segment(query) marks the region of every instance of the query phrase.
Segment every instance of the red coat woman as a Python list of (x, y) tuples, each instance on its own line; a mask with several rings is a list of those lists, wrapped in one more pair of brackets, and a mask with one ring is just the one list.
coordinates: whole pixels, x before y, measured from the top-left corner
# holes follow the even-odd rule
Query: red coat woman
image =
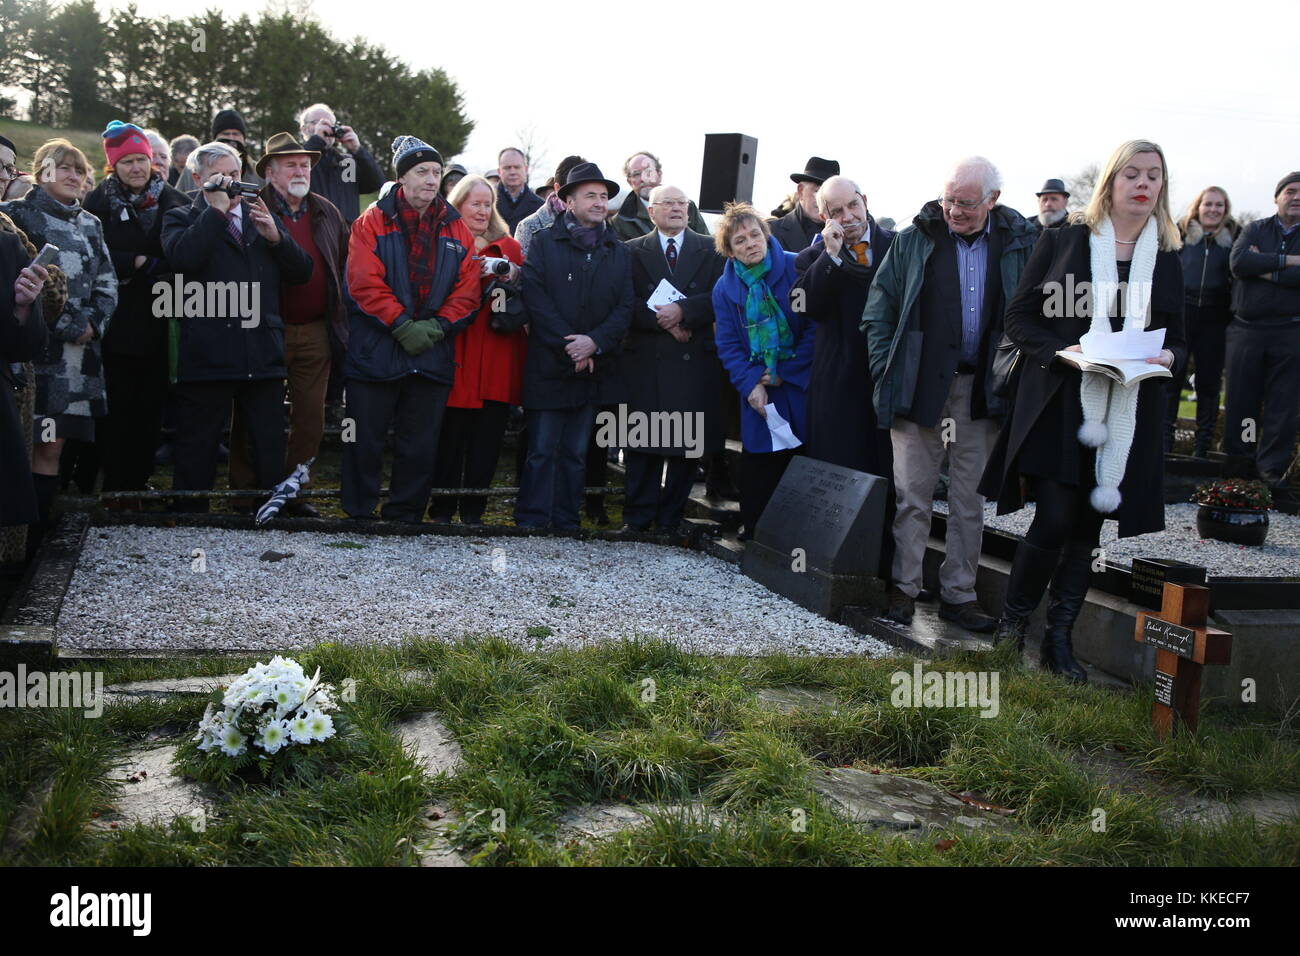
[[(521, 404), (523, 373), (528, 341), (516, 285), (524, 259), (519, 243), (511, 237), (495, 205), (497, 193), (482, 176), (465, 176), (452, 190), (447, 201), (458, 210), (474, 238), (473, 256), (483, 262), (481, 307), (470, 327), (455, 339), (455, 376), (441, 430), (434, 474), (434, 487), (488, 488), (495, 472), (511, 407)], [(458, 508), (462, 524), (481, 524), (487, 500), (486, 496), (434, 497), (430, 507), (431, 521), (449, 523)], [(496, 274), (493, 261), (503, 259), (511, 263), (507, 274)]]

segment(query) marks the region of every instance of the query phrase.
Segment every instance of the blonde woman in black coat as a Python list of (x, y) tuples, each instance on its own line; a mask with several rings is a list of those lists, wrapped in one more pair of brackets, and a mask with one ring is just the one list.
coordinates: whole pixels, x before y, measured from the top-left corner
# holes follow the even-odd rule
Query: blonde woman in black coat
[[(1086, 211), (1067, 226), (1042, 232), (1004, 318), (1006, 334), (1021, 350), (1014, 406), (992, 453), (979, 491), (997, 502), (999, 515), (1022, 508), (1026, 487), (1036, 502), (1035, 517), (1016, 554), (995, 642), (1013, 640), (1023, 648), (1026, 624), (1051, 581), (1042, 659), (1044, 666), (1074, 682), (1086, 682), (1086, 674), (1074, 659), (1070, 634), (1085, 598), (1103, 519), (1116, 517), (1121, 538), (1164, 528), (1162, 433), (1169, 376), (1152, 377), (1126, 387), (1060, 359), (1057, 351), (1079, 351), (1083, 334), (1145, 328), (1165, 330), (1164, 348), (1147, 362), (1177, 373), (1186, 362), (1183, 322), (1183, 278), (1178, 253), (1182, 240), (1169, 211), (1167, 168), (1162, 150), (1152, 142), (1137, 140), (1123, 143), (1108, 160)], [(1108, 298), (1104, 312), (1093, 304)]]

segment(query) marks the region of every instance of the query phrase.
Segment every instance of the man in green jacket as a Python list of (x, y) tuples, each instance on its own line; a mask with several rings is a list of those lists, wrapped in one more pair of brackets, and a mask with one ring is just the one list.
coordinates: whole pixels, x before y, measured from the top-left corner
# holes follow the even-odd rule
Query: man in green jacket
[[(608, 222), (622, 242), (649, 234), (655, 227), (648, 210), (648, 202), (651, 191), (662, 182), (662, 170), (658, 158), (647, 152), (635, 153), (625, 161), (623, 169), (626, 180), (631, 188), (629, 194)], [(687, 228), (705, 236), (711, 235), (694, 201), (689, 201)]]
[(992, 392), (991, 366), (1002, 333), (1004, 309), (1014, 293), (1034, 240), (1030, 228), (1019, 212), (998, 204), (1001, 177), (988, 159), (973, 157), (959, 163), (945, 182), (940, 200), (928, 202), (909, 227), (900, 232), (881, 263), (865, 305), (861, 327), (867, 337), (878, 424), (891, 429), (897, 507), (889, 618), (910, 625), (922, 580), (922, 567), (930, 526), (933, 492), (945, 450), (949, 458), (949, 511), (944, 561), (940, 571), (940, 616), (973, 631), (990, 632), (997, 622), (976, 601), (975, 585), (982, 538), (984, 498), (976, 491), (1007, 404)]

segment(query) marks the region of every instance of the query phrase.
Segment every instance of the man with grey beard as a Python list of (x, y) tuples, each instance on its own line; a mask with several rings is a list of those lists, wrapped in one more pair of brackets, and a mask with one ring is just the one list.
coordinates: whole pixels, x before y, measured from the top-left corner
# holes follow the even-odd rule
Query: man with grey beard
[(1027, 218), (1035, 238), (1043, 229), (1060, 227), (1068, 219), (1067, 203), (1070, 195), (1061, 179), (1051, 178), (1046, 180), (1041, 190), (1037, 193), (1039, 209), (1038, 215)]
[[(345, 271), (350, 231), (340, 210), (324, 196), (311, 191), (312, 170), (320, 154), (297, 143), (288, 132), (272, 135), (256, 170), (267, 181), (261, 196), (286, 233), (313, 259), (311, 278), (304, 284), (283, 287), (281, 294), (288, 393), (291, 405), (284, 473), (318, 455), (324, 427), (324, 406), (333, 350), (346, 347), (348, 328), (342, 281)], [(241, 436), (244, 424), (237, 408), (232, 423), (230, 487), (255, 487), (253, 472)], [(303, 499), (292, 499), (283, 510), (287, 515), (316, 517), (319, 513)]]

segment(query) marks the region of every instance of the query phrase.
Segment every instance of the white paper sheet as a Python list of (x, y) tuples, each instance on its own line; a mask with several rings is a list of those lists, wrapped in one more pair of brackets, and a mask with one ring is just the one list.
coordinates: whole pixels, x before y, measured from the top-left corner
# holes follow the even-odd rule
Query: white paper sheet
[(1087, 333), (1081, 337), (1080, 342), (1084, 357), (1091, 360), (1103, 359), (1108, 360), (1138, 360), (1157, 357), (1164, 346), (1165, 328), (1150, 330), (1123, 330), (1119, 332), (1109, 332)]
[(652, 312), (660, 306), (669, 304), (687, 298), (675, 286), (665, 278), (657, 286), (647, 301), (647, 305)]
[(772, 450), (776, 451), (798, 447), (803, 443), (794, 435), (791, 426), (778, 412), (775, 405), (770, 403), (765, 406), (766, 414), (766, 422), (771, 434)]

